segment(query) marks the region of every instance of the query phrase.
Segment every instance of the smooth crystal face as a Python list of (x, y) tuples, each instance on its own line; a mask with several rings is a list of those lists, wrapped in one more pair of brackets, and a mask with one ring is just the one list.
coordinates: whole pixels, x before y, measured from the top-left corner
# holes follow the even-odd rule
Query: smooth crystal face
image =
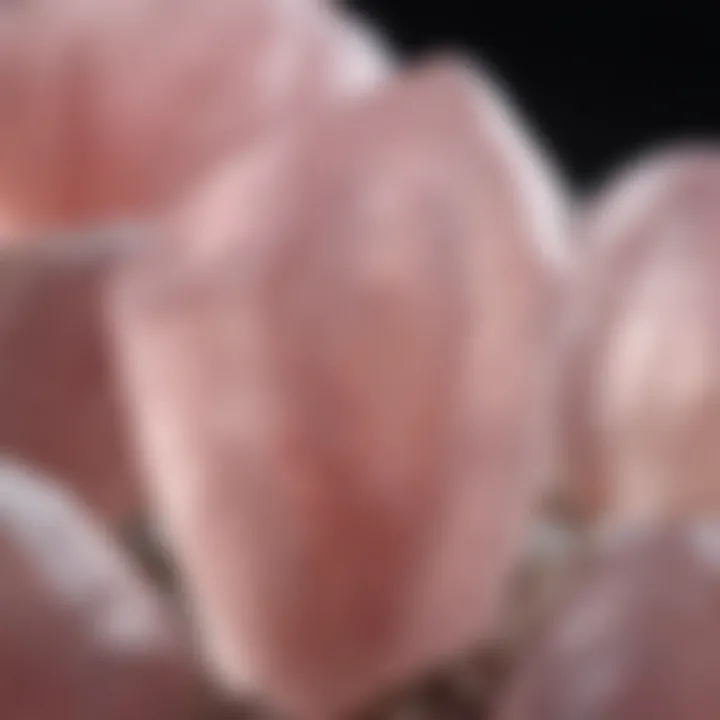
[(657, 720), (711, 720), (720, 714), (720, 687), (717, 682), (717, 669), (720, 658), (720, 527), (716, 522), (691, 524), (630, 535), (597, 557), (564, 601), (560, 603), (534, 643), (528, 648), (507, 688), (504, 699), (496, 716), (497, 720), (635, 720), (642, 717)]
[(609, 524), (629, 526), (671, 517), (695, 516), (720, 508), (720, 487), (716, 479), (720, 458), (715, 436), (720, 425), (720, 397), (718, 390), (717, 274), (720, 269), (720, 156), (715, 149), (700, 149), (669, 152), (639, 164), (613, 183), (588, 214), (585, 230), (588, 247), (572, 305), (577, 314), (568, 352), (565, 390), (567, 469), (567, 489), (578, 505)]
[(325, 3), (278, 0), (105, 0), (39, 0), (0, 7), (0, 230), (7, 242), (27, 231), (100, 222), (149, 213), (174, 202), (228, 155), (252, 144), (262, 134), (284, 126), (373, 86), (388, 70), (391, 63), (379, 39)]
[(184, 643), (178, 635), (174, 616), (102, 528), (90, 520), (82, 506), (54, 482), (20, 465), (5, 461), (0, 466), (0, 608), (0, 716), (33, 720), (173, 720), (190, 718), (197, 689)]
[(503, 578), (517, 552), (523, 523), (540, 484), (541, 423), (561, 264), (562, 202), (539, 153), (485, 80), (451, 59), (406, 73), (376, 92), (254, 153), (223, 172), (166, 230), (166, 238), (120, 275), (113, 301), (118, 347), (159, 520), (173, 545), (215, 669), (231, 688), (257, 690), (277, 706), (311, 717), (329, 717), (479, 641), (490, 628)]
[(112, 267), (131, 251), (129, 243), (107, 231), (81, 236), (52, 237), (31, 246), (8, 249), (0, 256), (0, 445), (5, 453), (50, 473), (71, 490), (102, 519), (116, 524), (130, 519), (140, 510), (142, 499), (137, 470), (129, 447), (102, 310), (103, 286)]

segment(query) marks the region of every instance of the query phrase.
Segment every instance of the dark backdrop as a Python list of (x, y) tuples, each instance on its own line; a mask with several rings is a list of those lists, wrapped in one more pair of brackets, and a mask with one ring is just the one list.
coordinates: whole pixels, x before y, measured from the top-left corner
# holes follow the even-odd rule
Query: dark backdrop
[(616, 3), (604, 10), (600, 3), (575, 3), (576, 9), (524, 10), (525, 4), (491, 3), (480, 0), (430, 0), (427, 6), (405, 0), (357, 0), (349, 3), (360, 15), (376, 22), (403, 53), (412, 57), (435, 48), (460, 48), (485, 59), (507, 81), (521, 107), (540, 130), (578, 187), (592, 186), (620, 160), (666, 139), (720, 135), (720, 35), (711, 2), (704, 11), (677, 3), (665, 10), (652, 0)]

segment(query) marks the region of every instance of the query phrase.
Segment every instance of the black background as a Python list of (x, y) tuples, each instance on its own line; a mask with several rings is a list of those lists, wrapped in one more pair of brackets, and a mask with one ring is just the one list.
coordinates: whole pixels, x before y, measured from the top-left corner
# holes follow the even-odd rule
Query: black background
[(486, 61), (502, 77), (522, 109), (555, 152), (566, 172), (579, 188), (591, 188), (619, 162), (655, 145), (677, 139), (720, 136), (720, 33), (714, 12), (677, 4), (675, 9), (659, 7), (651, 0), (612, 5), (586, 2), (567, 9), (545, 10), (488, 3), (481, 0), (442, 0), (423, 4), (397, 0), (357, 0), (348, 4), (362, 17), (377, 24), (396, 48), (411, 59), (434, 49), (460, 49)]

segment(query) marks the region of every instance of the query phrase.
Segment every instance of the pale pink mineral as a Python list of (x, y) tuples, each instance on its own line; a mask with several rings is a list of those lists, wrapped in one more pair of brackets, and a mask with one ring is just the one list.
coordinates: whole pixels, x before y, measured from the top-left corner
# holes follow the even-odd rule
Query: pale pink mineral
[(490, 630), (505, 576), (516, 554), (525, 520), (542, 481), (542, 418), (554, 328), (556, 294), (564, 266), (562, 199), (554, 178), (489, 82), (453, 59), (431, 62), (301, 131), (271, 143), (222, 173), (187, 211), (167, 226), (161, 243), (122, 276), (114, 301), (119, 346), (159, 520), (176, 552), (213, 662), (229, 687), (258, 690), (278, 706), (311, 718), (330, 717), (476, 643)]

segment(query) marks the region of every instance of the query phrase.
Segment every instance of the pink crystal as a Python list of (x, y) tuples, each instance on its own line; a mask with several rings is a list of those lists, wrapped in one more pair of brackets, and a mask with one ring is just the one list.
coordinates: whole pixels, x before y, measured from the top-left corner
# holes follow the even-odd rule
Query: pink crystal
[(632, 165), (589, 208), (583, 233), (586, 249), (571, 306), (574, 311), (565, 379), (566, 490), (576, 506), (613, 524), (631, 525), (671, 517), (701, 514), (720, 508), (720, 456), (715, 438), (720, 427), (720, 397), (718, 393), (717, 277), (720, 267), (720, 152), (699, 147), (663, 152)]
[(212, 659), (227, 685), (259, 691), (280, 707), (313, 718), (332, 716), (474, 644), (490, 629), (505, 575), (518, 549), (523, 524), (540, 484), (541, 408), (554, 324), (555, 294), (563, 266), (562, 206), (549, 172), (490, 84), (452, 59), (417, 69), (305, 130), (270, 144), (226, 171), (166, 231), (164, 241), (121, 279), (115, 317), (139, 434), (160, 522), (175, 548)]

